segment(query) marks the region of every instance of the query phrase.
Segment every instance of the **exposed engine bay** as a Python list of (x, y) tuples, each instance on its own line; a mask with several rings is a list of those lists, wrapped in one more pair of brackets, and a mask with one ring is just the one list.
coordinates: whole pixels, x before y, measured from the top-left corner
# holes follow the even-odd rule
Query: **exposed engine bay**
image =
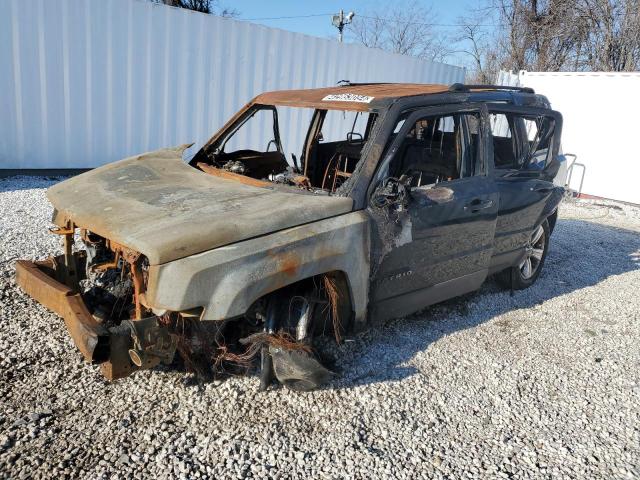
[(85, 278), (79, 281), (83, 298), (92, 311), (92, 315), (106, 325), (111, 326), (119, 324), (124, 319), (135, 318), (134, 282), (132, 278), (134, 272), (130, 264), (126, 263), (119, 250), (113, 250), (108, 247), (105, 239), (83, 229), (82, 238), (86, 253)]
[[(80, 295), (92, 319), (100, 328), (102, 338), (94, 348), (100, 348), (100, 352), (92, 351), (90, 360), (94, 363), (107, 362), (103, 373), (110, 379), (122, 378), (137, 370), (153, 368), (161, 363), (181, 366), (194, 373), (198, 379), (207, 380), (223, 375), (248, 373), (258, 366), (261, 378), (261, 389), (267, 389), (274, 379), (292, 389), (310, 390), (326, 382), (331, 374), (318, 360), (314, 353), (313, 338), (326, 333), (334, 333), (339, 340), (341, 329), (339, 324), (331, 325), (338, 317), (331, 303), (336, 301), (334, 280), (326, 276), (298, 285), (289, 292), (283, 292), (258, 300), (244, 317), (217, 322), (201, 321), (201, 308), (179, 312), (155, 310), (146, 305), (145, 294), (149, 277), (149, 263), (145, 256), (82, 228), (72, 257), (75, 268), (66, 268), (68, 261), (63, 258), (53, 265), (66, 283), (77, 284)], [(65, 244), (69, 238), (71, 230), (64, 230)]]

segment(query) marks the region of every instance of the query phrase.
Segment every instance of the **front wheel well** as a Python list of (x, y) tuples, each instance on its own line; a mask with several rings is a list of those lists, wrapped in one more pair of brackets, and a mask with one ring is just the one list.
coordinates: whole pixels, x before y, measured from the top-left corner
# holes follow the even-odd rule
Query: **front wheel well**
[[(345, 272), (337, 270), (328, 272), (294, 282), (267, 294), (255, 301), (246, 313), (247, 318), (252, 318), (270, 302), (278, 301), (283, 302), (289, 302), (295, 297), (305, 296), (318, 305), (314, 312), (313, 320), (314, 328), (314, 336), (327, 335), (333, 335), (339, 343), (343, 336), (352, 331), (354, 314), (352, 295), (347, 276)], [(285, 324), (287, 319), (281, 319)]]

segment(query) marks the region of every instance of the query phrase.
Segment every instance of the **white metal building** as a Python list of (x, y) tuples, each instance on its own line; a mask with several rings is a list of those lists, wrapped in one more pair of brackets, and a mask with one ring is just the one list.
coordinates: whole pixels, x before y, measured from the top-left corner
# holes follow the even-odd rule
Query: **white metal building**
[[(133, 154), (173, 145), (195, 142), (197, 147), (206, 141), (231, 115), (256, 94), (267, 90), (329, 86), (345, 78), (353, 82), (375, 81), (395, 81), (450, 84), (464, 81), (464, 68), (394, 54), (214, 16), (139, 0), (88, 1), (84, 0), (4, 0), (0, 26), (0, 169), (51, 169), (95, 167)], [(305, 128), (302, 121), (283, 119), (293, 130)], [(303, 137), (305, 132), (294, 132), (295, 137)]]
[[(563, 117), (562, 152), (578, 155), (576, 161), (585, 166), (582, 193), (631, 203), (640, 204), (640, 151), (637, 146), (638, 124), (634, 119), (640, 110), (640, 72), (533, 72), (521, 71), (518, 75), (502, 71), (498, 79), (499, 84), (533, 87), (536, 92), (547, 96), (555, 110), (561, 111)], [(576, 166), (571, 177), (570, 187), (578, 190), (583, 169)]]

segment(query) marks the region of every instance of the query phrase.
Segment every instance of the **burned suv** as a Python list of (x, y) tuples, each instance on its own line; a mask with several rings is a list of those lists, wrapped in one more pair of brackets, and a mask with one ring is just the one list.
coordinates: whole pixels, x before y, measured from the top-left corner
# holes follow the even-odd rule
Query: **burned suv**
[(99, 365), (109, 380), (173, 361), (176, 350), (188, 367), (203, 375), (259, 368), (262, 389), (274, 378), (294, 389), (310, 389), (325, 382), (331, 374), (319, 361), (316, 338), (323, 335), (340, 339), (377, 321), (404, 316), (434, 303), (478, 289), (489, 275), (496, 274), (507, 288), (522, 289), (535, 282), (543, 266), (564, 188), (553, 183), (560, 166), (561, 115), (531, 89), (494, 86), (348, 83), (330, 88), (268, 92), (255, 97), (187, 161), (182, 160), (188, 145), (138, 155), (104, 166), (56, 184), (46, 192), (54, 208), (52, 232), (63, 237), (65, 254), (42, 261), (17, 261), (17, 282), (28, 294), (63, 317), (69, 333), (86, 360)]

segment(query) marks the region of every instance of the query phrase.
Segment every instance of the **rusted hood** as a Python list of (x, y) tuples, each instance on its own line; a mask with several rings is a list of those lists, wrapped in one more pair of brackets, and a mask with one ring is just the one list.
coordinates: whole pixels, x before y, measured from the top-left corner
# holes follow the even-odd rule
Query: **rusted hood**
[(146, 255), (151, 264), (160, 264), (197, 253), (287, 228), (346, 213), (352, 210), (352, 199), (343, 197), (316, 196), (252, 186), (208, 175), (189, 166), (182, 161), (183, 146), (172, 149), (165, 149), (129, 158), (98, 168), (57, 184), (47, 191), (47, 195), (56, 210), (54, 221), (59, 225), (70, 219), (78, 226), (85, 228)]

